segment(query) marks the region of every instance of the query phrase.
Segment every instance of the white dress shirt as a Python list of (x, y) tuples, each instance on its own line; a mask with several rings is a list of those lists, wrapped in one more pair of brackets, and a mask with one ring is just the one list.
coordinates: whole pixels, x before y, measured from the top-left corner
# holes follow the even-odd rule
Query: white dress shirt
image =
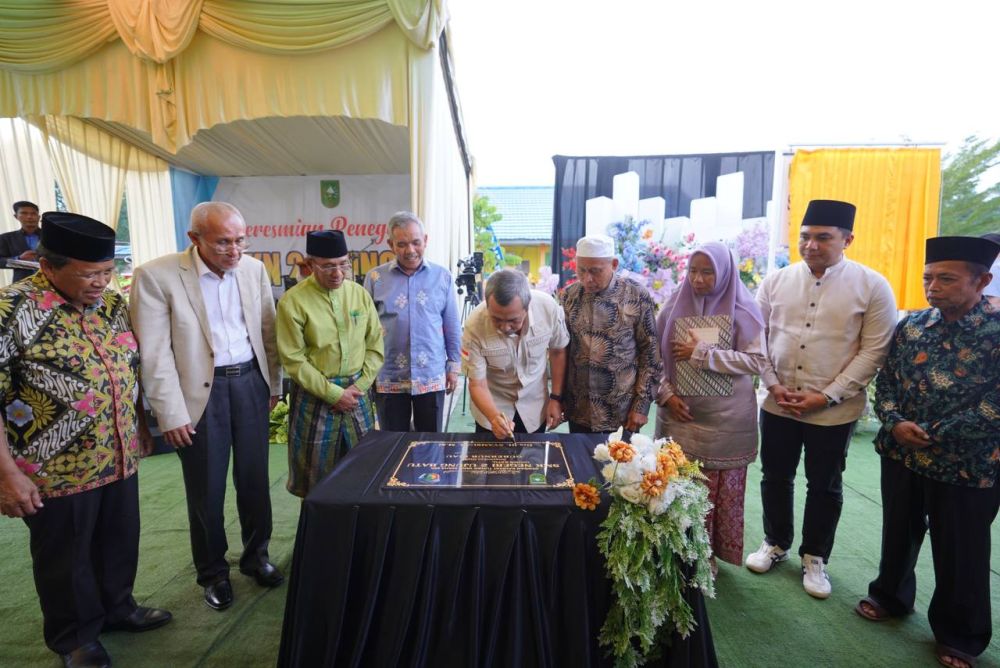
[(216, 366), (227, 366), (251, 361), (254, 356), (243, 312), (241, 298), (235, 272), (225, 272), (221, 278), (206, 265), (197, 250), (193, 253), (198, 273), (200, 285), (212, 335), (212, 346), (214, 354), (214, 362)]
[[(871, 381), (886, 358), (897, 321), (897, 311), (891, 287), (882, 275), (854, 261), (843, 259), (817, 279), (804, 262), (799, 262), (767, 275), (756, 296), (765, 320), (767, 360), (760, 377), (765, 388), (779, 383), (790, 390), (820, 392), (840, 403), (794, 418), (806, 423), (820, 425), (837, 425), (855, 421), (863, 413), (866, 401), (865, 387)], [(769, 413), (789, 417), (769, 394), (762, 408)]]

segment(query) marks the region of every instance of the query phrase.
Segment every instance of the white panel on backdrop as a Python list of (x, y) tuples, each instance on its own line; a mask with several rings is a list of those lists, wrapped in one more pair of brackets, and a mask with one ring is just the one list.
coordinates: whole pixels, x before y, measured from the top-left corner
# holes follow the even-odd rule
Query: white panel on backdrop
[(279, 286), (283, 275), (297, 275), (295, 263), (304, 257), (306, 233), (313, 230), (336, 229), (344, 232), (352, 258), (355, 273), (360, 275), (392, 257), (387, 244), (387, 223), (392, 214), (410, 207), (410, 176), (400, 175), (225, 177), (219, 180), (213, 199), (232, 203), (242, 212), (247, 224), (247, 235), (252, 245), (247, 252), (265, 263), (273, 286)]
[(639, 210), (640, 180), (637, 172), (626, 172), (614, 176), (612, 185), (614, 206), (612, 222), (624, 220), (626, 215), (638, 221)]
[[(614, 221), (613, 214), (613, 203), (611, 199), (604, 196), (598, 197), (586, 200), (585, 208), (585, 235), (607, 234), (607, 226)], [(576, 240), (568, 240), (575, 246)]]
[(732, 228), (739, 228), (743, 215), (744, 177), (743, 172), (736, 172), (717, 177), (716, 184), (717, 218), (719, 224)]

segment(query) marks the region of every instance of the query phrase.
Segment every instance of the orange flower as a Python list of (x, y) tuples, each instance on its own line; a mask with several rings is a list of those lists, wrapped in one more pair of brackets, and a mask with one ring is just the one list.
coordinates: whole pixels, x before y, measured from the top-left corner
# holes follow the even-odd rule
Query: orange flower
[(914, 357), (913, 363), (917, 364), (921, 364), (927, 361), (929, 355), (925, 351), (921, 351)]
[(651, 239), (653, 235), (653, 230), (651, 229), (645, 229), (642, 234), (642, 238), (645, 240)]
[(687, 465), (688, 461), (680, 445), (673, 441), (670, 441), (662, 448), (658, 456), (661, 460), (664, 453), (678, 468)]
[(635, 451), (631, 444), (621, 441), (616, 440), (610, 442), (608, 447), (610, 456), (616, 461), (620, 463), (629, 463), (633, 458)]
[(662, 452), (658, 457), (658, 463), (657, 472), (661, 474), (667, 481), (678, 474), (678, 464), (668, 455), (664, 455)]
[(647, 472), (643, 475), (643, 479), (641, 483), (641, 488), (644, 494), (650, 497), (656, 497), (662, 494), (668, 484), (667, 479), (663, 472), (659, 470)]
[(585, 483), (577, 483), (573, 489), (574, 501), (577, 506), (586, 510), (595, 510), (600, 501), (600, 495), (598, 490), (595, 486)]

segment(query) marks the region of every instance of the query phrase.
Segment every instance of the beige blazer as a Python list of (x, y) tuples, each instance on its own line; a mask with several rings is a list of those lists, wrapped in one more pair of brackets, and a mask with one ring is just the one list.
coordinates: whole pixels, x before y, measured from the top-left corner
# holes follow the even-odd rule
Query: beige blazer
[[(195, 247), (191, 246), (185, 251), (160, 257), (136, 268), (130, 293), (130, 312), (134, 330), (139, 340), (143, 387), (147, 399), (157, 418), (159, 427), (165, 431), (189, 424), (196, 425), (205, 411), (214, 378), (212, 338), (194, 257)], [(254, 353), (272, 396), (280, 396), (281, 382), (275, 335), (275, 308), (269, 280), (263, 263), (244, 254), (235, 272), (245, 319)]]

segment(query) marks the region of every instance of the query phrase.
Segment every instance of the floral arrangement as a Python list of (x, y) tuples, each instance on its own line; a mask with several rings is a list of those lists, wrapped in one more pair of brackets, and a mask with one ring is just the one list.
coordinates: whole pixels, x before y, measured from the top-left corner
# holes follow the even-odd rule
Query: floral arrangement
[(552, 295), (556, 293), (559, 285), (559, 275), (553, 273), (551, 267), (544, 266), (539, 269), (538, 278), (534, 285), (535, 289), (546, 293)]
[[(694, 233), (686, 234), (675, 247), (653, 240), (654, 232), (647, 221), (638, 221), (627, 215), (624, 220), (608, 225), (608, 234), (614, 239), (619, 261), (619, 273), (647, 288), (658, 309), (665, 303), (686, 275), (688, 259), (696, 246)], [(734, 239), (728, 242), (735, 252), (739, 262), (740, 279), (752, 291), (756, 291), (762, 280), (768, 254), (769, 234), (766, 224), (758, 223), (752, 227), (745, 229)], [(575, 273), (576, 268), (575, 248), (562, 248), (562, 270)], [(775, 269), (789, 265), (788, 248), (778, 248), (775, 260)], [(565, 283), (564, 288), (576, 281), (572, 280)]]
[[(763, 279), (763, 272), (768, 254), (769, 235), (766, 225), (759, 223), (754, 226), (743, 230), (732, 243), (733, 249), (740, 260), (739, 268), (741, 281), (746, 285), (749, 290), (754, 291), (758, 288)], [(788, 247), (778, 248), (775, 258), (775, 269), (789, 265)]]
[[(704, 521), (710, 506), (699, 463), (688, 461), (677, 442), (663, 438), (655, 440), (641, 434), (633, 434), (628, 442), (623, 440), (620, 428), (607, 442), (596, 446), (592, 457), (602, 464), (603, 485), (593, 480), (574, 486), (575, 505), (592, 511), (599, 505), (602, 488), (612, 496), (612, 503), (597, 538), (612, 583), (613, 601), (599, 637), (600, 644), (609, 648), (617, 666), (637, 666), (656, 656), (658, 650), (673, 630), (686, 638), (695, 627), (693, 612), (684, 599), (686, 587), (700, 588), (709, 596), (715, 596), (710, 564), (711, 549)], [(682, 563), (694, 566), (692, 579), (685, 579)]]

